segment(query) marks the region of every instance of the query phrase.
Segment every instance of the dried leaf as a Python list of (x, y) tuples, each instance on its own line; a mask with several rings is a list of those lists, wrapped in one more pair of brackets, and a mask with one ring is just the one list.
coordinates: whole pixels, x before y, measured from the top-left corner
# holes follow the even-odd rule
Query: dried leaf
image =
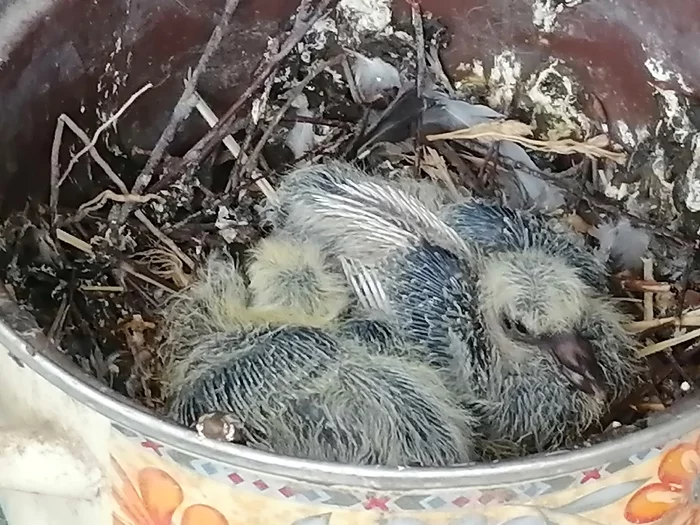
[(433, 181), (439, 182), (439, 181), (443, 182), (448, 189), (455, 198), (459, 198), (460, 194), (455, 186), (451, 175), (444, 159), (434, 148), (426, 147), (424, 151), (423, 158), (421, 164), (421, 168), (430, 176)]

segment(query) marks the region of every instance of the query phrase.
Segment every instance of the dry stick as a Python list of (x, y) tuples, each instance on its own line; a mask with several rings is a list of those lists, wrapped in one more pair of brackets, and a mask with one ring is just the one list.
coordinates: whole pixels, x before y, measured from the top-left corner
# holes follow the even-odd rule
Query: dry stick
[(192, 270), (195, 268), (195, 263), (168, 237), (159, 230), (146, 216), (141, 210), (136, 210), (135, 215), (146, 227), (149, 231), (174, 253)]
[(70, 161), (59, 181), (59, 185), (65, 181), (72, 169), (81, 157), (95, 147), (98, 139), (102, 132), (117, 121), (124, 113), (144, 92), (153, 87), (153, 85), (149, 82), (135, 93), (131, 95), (127, 101), (95, 131), (92, 138)]
[[(60, 187), (68, 172), (67, 170), (63, 177), (60, 176), (59, 157), (64, 128), (67, 125), (76, 136), (84, 143), (93, 159), (105, 172), (112, 181), (123, 193), (128, 194), (128, 189), (121, 179), (117, 176), (106, 162), (98, 153), (87, 134), (67, 115), (61, 114), (57, 120), (57, 124), (55, 129), (51, 155), (51, 172), (50, 205), (52, 228), (53, 230), (56, 226), (58, 201), (59, 199)], [(123, 113), (120, 108), (117, 114)], [(133, 95), (128, 101), (133, 101)]]
[[(156, 167), (161, 161), (179, 126), (189, 115), (196, 102), (193, 98), (193, 94), (200, 76), (214, 53), (218, 48), (224, 33), (235, 10), (241, 0), (226, 0), (224, 10), (218, 23), (211, 35), (186, 87), (172, 112), (170, 119), (153, 149), (144, 167), (137, 178), (132, 189), (132, 194), (140, 194), (149, 185)], [(124, 223), (133, 207), (133, 203), (124, 203), (121, 207), (115, 204), (109, 215), (110, 229), (113, 237), (117, 239), (119, 226)]]
[(153, 185), (152, 191), (157, 192), (179, 179), (191, 177), (201, 162), (228, 133), (237, 113), (273, 72), (281, 61), (289, 55), (311, 27), (324, 15), (327, 7), (333, 0), (321, 0), (314, 14), (306, 21), (301, 18), (302, 13), (306, 14), (312, 0), (302, 0), (294, 25), (287, 38), (278, 52), (267, 61), (257, 68), (253, 75), (253, 82), (225, 113), (213, 128), (198, 141), (172, 169)]
[[(643, 296), (644, 318), (645, 321), (649, 321), (654, 319), (654, 293), (650, 291), (645, 291)], [(654, 279), (653, 272), (653, 261), (649, 258), (642, 258), (643, 266), (643, 278), (648, 281), (652, 281)]]
[[(496, 151), (499, 149), (500, 141), (493, 141), (489, 146), (486, 157), (481, 165), (477, 174), (477, 179), (480, 184), (484, 181), (484, 176), (489, 164), (493, 158), (497, 155)], [(496, 161), (497, 164), (497, 158)]]
[(60, 149), (62, 142), (62, 137), (65, 124), (64, 116), (63, 114), (58, 117), (53, 139), (50, 163), (50, 191), (49, 202), (51, 221), (51, 233), (55, 235), (60, 188), (59, 181), (60, 174), (59, 159)]
[(280, 121), (289, 110), (295, 100), (312, 80), (326, 68), (334, 66), (342, 62), (343, 55), (337, 55), (336, 57), (326, 60), (314, 64), (304, 79), (292, 89), (288, 93), (288, 99), (268, 125), (265, 131), (247, 160), (241, 171), (241, 177), (245, 176), (254, 166), (259, 155)]
[(171, 288), (161, 283), (156, 280), (149, 277), (137, 271), (133, 266), (128, 263), (123, 261), (120, 265), (120, 269), (130, 275), (150, 284), (159, 288), (171, 294), (177, 293), (177, 290)]
[(70, 245), (90, 255), (94, 253), (91, 245), (88, 243), (57, 227), (56, 232), (56, 237), (58, 240)]
[[(210, 127), (214, 127), (219, 120), (216, 115), (210, 107), (203, 99), (199, 93), (196, 90), (193, 95), (196, 99), (195, 107)], [(234, 158), (238, 158), (241, 153), (241, 147), (233, 137), (230, 134), (223, 137), (222, 141)]]
[(642, 357), (645, 357), (672, 347), (678, 344), (700, 338), (700, 329), (697, 329), (685, 334), (677, 336), (667, 340), (650, 345), (640, 350), (638, 354)]
[[(287, 93), (287, 102), (278, 112), (269, 124), (260, 140), (251, 154), (247, 159), (241, 171), (241, 176), (245, 175), (261, 152), (263, 147), (283, 117), (291, 107), (295, 99), (302, 93), (304, 88), (321, 72), (326, 68), (337, 64), (341, 62), (344, 55), (339, 55), (331, 59), (316, 63), (311, 69), (303, 80)], [(276, 198), (276, 193), (267, 180), (263, 178), (257, 178), (253, 180), (268, 199), (272, 200)], [(204, 115), (202, 106), (198, 105), (198, 110)]]
[[(244, 140), (241, 146), (241, 154), (236, 160), (231, 170), (227, 184), (225, 188), (225, 193), (230, 193), (240, 181), (243, 167), (247, 157), (246, 152), (250, 147), (253, 137), (254, 132), (260, 121), (265, 116), (270, 95), (274, 82), (274, 75), (271, 75), (266, 81), (262, 95), (258, 98), (259, 102), (257, 119), (252, 110), (246, 130)], [(278, 47), (278, 43), (274, 43), (275, 51)]]
[[(130, 197), (134, 197), (137, 201), (139, 196), (134, 196), (128, 193), (128, 189), (124, 183), (97, 151), (94, 145), (90, 145), (89, 152), (99, 166), (104, 170), (107, 175), (125, 194), (124, 199), (127, 203)], [(180, 257), (190, 268), (194, 268), (194, 263), (166, 236), (158, 230), (144, 214), (139, 214), (137, 217), (154, 235), (171, 249), (175, 248), (174, 253)], [(90, 245), (62, 230), (57, 229), (56, 234), (57, 238), (74, 246), (88, 253), (92, 253), (92, 249)], [(86, 145), (91, 144), (84, 131), (67, 116), (61, 115), (58, 120), (63, 120)]]
[(84, 285), (79, 288), (80, 291), (85, 292), (91, 292), (114, 293), (121, 293), (125, 291), (124, 287), (120, 286), (98, 285)]
[[(423, 28), (423, 20), (419, 4), (414, 1), (410, 1), (412, 16), (412, 23), (414, 28), (416, 51), (416, 77), (415, 84), (417, 97), (422, 100), (424, 78), (426, 74), (426, 69), (425, 46)], [(416, 130), (414, 140), (414, 176), (418, 177), (420, 170), (422, 153), (423, 149), (421, 145), (421, 135), (423, 111), (418, 116), (416, 124)]]
[(656, 281), (652, 279), (650, 280), (636, 280), (632, 279), (620, 280), (620, 284), (624, 290), (637, 292), (650, 293), (666, 293), (671, 291), (671, 284)]
[(82, 204), (74, 215), (67, 218), (63, 221), (63, 224), (72, 224), (80, 222), (90, 213), (102, 208), (108, 201), (121, 202), (128, 202), (145, 203), (154, 200), (165, 201), (162, 196), (151, 194), (142, 195), (122, 194), (118, 194), (109, 189), (104, 191), (94, 198)]
[[(612, 160), (618, 163), (625, 163), (626, 154), (610, 151), (589, 142), (580, 142), (570, 139), (566, 139), (547, 141), (527, 138), (521, 135), (505, 133), (498, 130), (502, 125), (509, 124), (524, 125), (517, 120), (484, 124), (478, 124), (474, 127), (455, 131), (425, 136), (429, 141), (442, 140), (471, 140), (478, 139), (507, 140), (518, 143), (536, 151), (543, 151), (564, 154), (580, 153), (592, 158), (596, 156)], [(488, 129), (493, 127), (493, 131)]]
[(47, 338), (52, 341), (55, 345), (60, 346), (60, 340), (57, 336), (63, 328), (68, 311), (70, 307), (70, 303), (68, 299), (68, 295), (66, 292), (62, 298), (58, 311), (47, 334)]
[(345, 55), (342, 62), (342, 67), (345, 78), (352, 98), (355, 103), (362, 106), (365, 102), (360, 94), (359, 90), (355, 81), (351, 66), (347, 55)]
[[(123, 193), (128, 194), (128, 189), (124, 183), (97, 151), (94, 146), (90, 146), (89, 153), (93, 159), (103, 170), (110, 179)], [(71, 118), (64, 114), (59, 116), (59, 120), (63, 121), (77, 137), (87, 145), (90, 144), (90, 140), (88, 136)]]
[[(179, 100), (172, 113), (167, 125), (153, 149), (146, 164), (136, 180), (131, 193), (140, 194), (144, 188), (150, 184), (153, 172), (162, 159), (166, 149), (170, 145), (180, 123), (188, 117), (197, 101), (193, 97), (199, 78), (204, 71), (213, 54), (218, 48), (232, 16), (241, 0), (226, 0), (224, 10), (218, 23), (214, 29), (196, 66)], [(127, 205), (119, 218), (121, 223), (125, 222), (128, 212)]]
[(696, 311), (683, 314), (680, 318), (675, 316), (671, 317), (657, 318), (647, 321), (647, 320), (631, 322), (624, 325), (624, 327), (628, 332), (636, 333), (672, 325), (687, 327), (700, 327), (700, 312)]
[[(194, 93), (198, 101), (196, 107), (199, 113), (212, 128), (219, 122), (218, 118), (197, 92)], [(233, 137), (226, 135), (223, 139), (223, 143), (234, 157), (235, 158), (242, 156), (243, 160), (247, 158)], [(275, 193), (272, 187), (266, 179), (262, 179), (257, 183), (263, 193), (268, 197), (269, 197)]]

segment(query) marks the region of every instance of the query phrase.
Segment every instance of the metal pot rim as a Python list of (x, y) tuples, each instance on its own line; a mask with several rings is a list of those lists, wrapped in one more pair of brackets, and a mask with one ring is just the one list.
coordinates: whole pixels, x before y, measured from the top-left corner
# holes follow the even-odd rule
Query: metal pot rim
[(195, 431), (173, 424), (108, 388), (81, 370), (71, 361), (56, 351), (46, 352), (31, 344), (27, 340), (46, 338), (32, 330), (31, 336), (23, 338), (4, 321), (0, 319), (0, 344), (6, 347), (12, 356), (68, 395), (119, 425), (135, 431), (175, 449), (262, 474), (280, 476), (308, 483), (390, 491), (450, 489), (521, 483), (589, 469), (656, 447), (683, 436), (700, 427), (697, 413), (700, 401), (685, 409), (670, 420), (613, 440), (577, 450), (538, 455), (497, 463), (445, 468), (410, 468), (366, 467), (327, 463), (286, 457), (227, 443), (200, 439)]

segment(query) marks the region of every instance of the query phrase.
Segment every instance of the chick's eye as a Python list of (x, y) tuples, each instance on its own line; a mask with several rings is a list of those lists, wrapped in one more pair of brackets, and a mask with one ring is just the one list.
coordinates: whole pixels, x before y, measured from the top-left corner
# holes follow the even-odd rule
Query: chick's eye
[(514, 329), (513, 328), (513, 326), (509, 318), (507, 317), (503, 317), (502, 319), (502, 323), (505, 329), (510, 330)]
[(529, 333), (528, 332), (524, 325), (518, 321), (517, 321), (513, 323), (514, 330), (515, 329), (519, 334), (523, 335), (527, 335)]
[(528, 335), (528, 332), (524, 325), (519, 321), (511, 319), (504, 315), (502, 322), (505, 329), (512, 332), (515, 332), (520, 335), (524, 336)]

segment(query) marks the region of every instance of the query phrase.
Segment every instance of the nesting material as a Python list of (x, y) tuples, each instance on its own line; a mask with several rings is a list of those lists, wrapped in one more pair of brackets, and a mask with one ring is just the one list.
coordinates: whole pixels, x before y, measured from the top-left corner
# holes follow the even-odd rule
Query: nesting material
[[(354, 324), (344, 316), (359, 303), (378, 311), (397, 297), (378, 285), (370, 269), (398, 244), (407, 249), (426, 238), (438, 248), (469, 258), (502, 242), (483, 234), (469, 214), (450, 214), (448, 204), (477, 201), (519, 210), (498, 230), (521, 249), (543, 242), (517, 218), (527, 211), (542, 217), (577, 249), (560, 256), (580, 267), (582, 254), (597, 254), (589, 265), (611, 268), (615, 274), (588, 272), (587, 286), (614, 292), (610, 300), (630, 318), (625, 327), (650, 373), (603, 418), (581, 416), (593, 424), (569, 431), (566, 446), (606, 439), (616, 427), (644, 428), (648, 416), (695, 392), (700, 378), (700, 285), (697, 272), (700, 258), (687, 251), (696, 241), (680, 232), (681, 220), (668, 220), (668, 202), (654, 202), (651, 190), (663, 181), (663, 159), (651, 163), (654, 178), (607, 135), (608, 123), (556, 103), (557, 85), (547, 89), (547, 107), (565, 109), (569, 121), (584, 123), (574, 136), (536, 123), (543, 107), (541, 96), (531, 108), (521, 96), (517, 115), (507, 113), (518, 89), (532, 92), (532, 86), (519, 86), (520, 65), (514, 52), (495, 57), (494, 73), (484, 80), (482, 63), (475, 60), (472, 77), (455, 87), (440, 62), (444, 33), (435, 21), (425, 25), (418, 5), (412, 6), (410, 23), (392, 23), (388, 1), (304, 1), (285, 32), (270, 40), (258, 67), (226, 111), (216, 114), (208, 104), (209, 92), (198, 92), (198, 80), (226, 38), (238, 1), (228, 0), (215, 30), (185, 79), (182, 93), (158, 142), (113, 157), (129, 130), (116, 125), (136, 101), (159, 97), (160, 71), (145, 86), (133, 86), (124, 103), (84, 131), (65, 113), (57, 119), (48, 175), (48, 202), (32, 202), (3, 219), (0, 240), (0, 278), (22, 306), (30, 310), (56, 347), (104, 385), (199, 432), (203, 439), (218, 439), (306, 457), (365, 463), (443, 465), (487, 458), (471, 438), (480, 416), (456, 408), (440, 373), (420, 362), (406, 365), (401, 359), (421, 350), (421, 340), (399, 343), (387, 328), (392, 312)], [(241, 396), (217, 398), (232, 410), (208, 402), (219, 396), (205, 380), (175, 403), (173, 392), (186, 392), (183, 377), (190, 368), (205, 378), (206, 366), (180, 350), (209, 345), (220, 353), (221, 363), (235, 363), (241, 349), (280, 365), (284, 394), (275, 402), (243, 381)], [(301, 181), (296, 189), (311, 204), (345, 209), (345, 216), (321, 219), (285, 205), (293, 169), (303, 168), (313, 175), (314, 166), (325, 160), (349, 161), (384, 182), (370, 191), (351, 183), (335, 194), (325, 185), (322, 201)], [(178, 129), (199, 118), (212, 128), (181, 157), (166, 153)], [(289, 257), (297, 240), (269, 234), (284, 223), (306, 228), (311, 236), (333, 231), (299, 257)], [(579, 86), (550, 63), (532, 77), (560, 82), (570, 100)], [(331, 425), (321, 447), (314, 448), (307, 421)], [(316, 275), (315, 284), (304, 293), (287, 276)], [(288, 347), (288, 362), (274, 352), (290, 340), (310, 344)], [(412, 294), (424, 294), (436, 276), (427, 274)], [(437, 420), (410, 419), (429, 405)], [(273, 428), (271, 412), (288, 410), (279, 427)], [(380, 414), (363, 422), (353, 419), (364, 410)], [(663, 152), (661, 131), (649, 151)], [(361, 226), (371, 210), (378, 212), (369, 228)], [(453, 232), (459, 229), (480, 248), (476, 249)], [(352, 189), (355, 208), (342, 201)], [(400, 200), (375, 199), (377, 191)], [(641, 182), (612, 184), (629, 176)], [(367, 347), (374, 372), (368, 374)], [(372, 397), (371, 386), (383, 394)]]

